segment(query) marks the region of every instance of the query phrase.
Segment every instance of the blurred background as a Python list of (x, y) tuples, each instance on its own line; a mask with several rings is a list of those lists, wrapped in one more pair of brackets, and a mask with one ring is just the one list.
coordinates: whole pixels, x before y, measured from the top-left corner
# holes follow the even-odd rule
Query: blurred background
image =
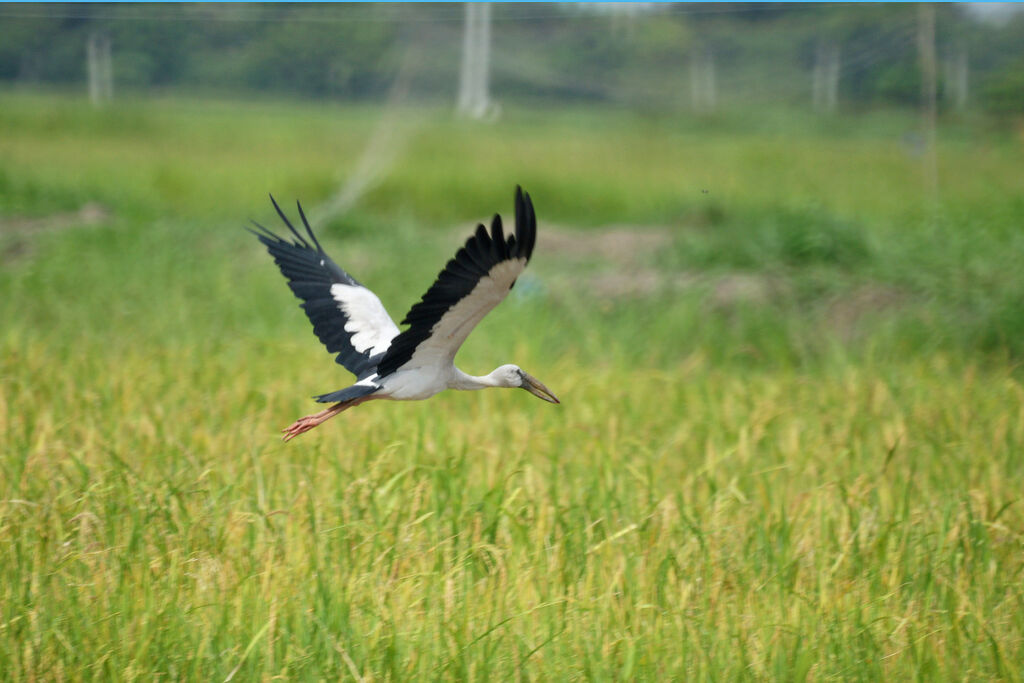
[[(23, 265), (40, 243), (84, 239), (51, 236), (86, 223), (94, 236), (131, 233), (154, 218), (210, 221), (269, 220), (265, 192), (303, 200), (329, 233), (386, 240), (394, 259), (402, 259), (394, 235), (422, 241), (424, 232), (446, 229), (440, 242), (508, 203), (514, 184), (523, 183), (536, 197), (551, 253), (540, 261), (536, 291), (569, 298), (597, 294), (609, 316), (640, 315), (645, 327), (665, 322), (668, 355), (704, 344), (710, 353), (778, 355), (798, 361), (829, 347), (855, 348), (869, 338), (893, 350), (945, 347), (1017, 354), (1024, 349), (1023, 280), (1020, 267), (1024, 179), (1024, 13), (1011, 4), (836, 5), (766, 3), (253, 5), (7, 4), (0, 7), (0, 245), (5, 271)], [(429, 278), (431, 267), (394, 283), (400, 309)], [(367, 278), (395, 261), (366, 263)], [(636, 313), (638, 299), (654, 307)]]
[(1009, 116), (1021, 112), (1021, 11), (1011, 3), (873, 4), (702, 3), (358, 4), (292, 4), (40, 5), (14, 3), (3, 5), (0, 79), (8, 85), (89, 88), (96, 98), (173, 91), (184, 94), (268, 96), (381, 103), (392, 89), (404, 59), (414, 56), (404, 88), (407, 98), (435, 104), (454, 102), (475, 115), (498, 114), (502, 103), (535, 106), (581, 103), (663, 113), (731, 111), (782, 105), (828, 113), (863, 112), (871, 108), (920, 106), (924, 87), (936, 87), (943, 112), (974, 110)]
[[(378, 286), (395, 309), (405, 308), (437, 270), (422, 250), (441, 260), (474, 222), (507, 207), (516, 183), (533, 192), (542, 220), (542, 255), (522, 295), (556, 316), (572, 315), (593, 334), (550, 340), (562, 352), (589, 348), (598, 363), (642, 345), (651, 362), (664, 364), (695, 350), (720, 358), (804, 364), (830, 355), (951, 350), (1016, 358), (1024, 349), (1021, 219), (1024, 215), (1024, 13), (1012, 4), (765, 4), (229, 4), (197, 5), (5, 4), (0, 9), (0, 245), (7, 287), (27, 287), (65, 252), (84, 266), (118, 240), (154, 240), (171, 265), (175, 248), (194, 264), (196, 231), (226, 255), (245, 237), (227, 229), (251, 218), (272, 221), (264, 193), (302, 199), (322, 231), (349, 244), (339, 259)], [(201, 288), (196, 273), (168, 275), (184, 289)], [(195, 297), (181, 302), (184, 318), (204, 320)]]

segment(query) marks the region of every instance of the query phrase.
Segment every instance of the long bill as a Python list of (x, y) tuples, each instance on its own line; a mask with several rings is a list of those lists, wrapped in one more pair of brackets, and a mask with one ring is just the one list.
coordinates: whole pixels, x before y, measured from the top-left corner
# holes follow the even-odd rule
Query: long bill
[(559, 399), (542, 383), (538, 380), (530, 375), (524, 372), (522, 388), (535, 396), (549, 402), (556, 404), (560, 403)]

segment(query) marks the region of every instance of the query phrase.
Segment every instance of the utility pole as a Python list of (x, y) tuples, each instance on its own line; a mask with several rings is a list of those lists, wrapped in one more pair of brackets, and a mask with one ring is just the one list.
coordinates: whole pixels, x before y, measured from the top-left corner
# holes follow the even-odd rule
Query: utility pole
[(824, 95), (824, 110), (830, 113), (834, 113), (837, 108), (840, 65), (840, 50), (838, 45), (832, 43), (827, 46), (826, 51), (826, 57), (824, 67), (825, 90)]
[(88, 85), (90, 100), (94, 106), (99, 106), (105, 101), (109, 101), (113, 94), (113, 86), (111, 48), (109, 37), (99, 32), (92, 32), (88, 38), (86, 48)]
[(481, 118), (489, 111), (491, 103), (489, 97), (489, 75), (491, 40), (491, 11), (492, 5), (488, 3), (478, 3), (479, 14), (478, 21), (478, 48), (476, 54), (478, 60), (476, 67), (476, 109), (472, 113), (475, 118)]
[(474, 3), (464, 3), (464, 27), (459, 89), (457, 104), (457, 112), (464, 115), (471, 110), (473, 95), (474, 65), (477, 60), (475, 53), (477, 43), (475, 34), (477, 7)]
[(690, 67), (691, 102), (694, 110), (700, 113), (709, 113), (715, 110), (717, 102), (715, 71), (713, 54), (709, 46), (695, 46), (691, 52)]
[(815, 53), (815, 61), (812, 73), (812, 104), (814, 111), (833, 113), (837, 109), (840, 68), (840, 50), (838, 45), (823, 40), (818, 43)]
[(490, 24), (491, 16), (491, 5), (487, 3), (465, 3), (465, 17), (459, 91), (457, 102), (457, 112), (461, 115), (477, 119), (483, 118), (491, 109), (491, 103), (488, 95), (491, 36)]
[(822, 54), (823, 52), (823, 44), (819, 41), (820, 42), (816, 45), (814, 63), (812, 71), (812, 107), (815, 112), (820, 112), (822, 109), (824, 82), (824, 74)]
[(945, 86), (944, 99), (950, 100), (956, 110), (961, 111), (966, 109), (968, 102), (969, 66), (967, 50), (961, 47), (955, 53), (948, 55), (944, 62), (944, 82)]
[(925, 146), (924, 161), (925, 190), (932, 202), (938, 199), (937, 139), (936, 127), (937, 123), (937, 105), (935, 33), (935, 7), (929, 3), (921, 3), (918, 7), (919, 26), (918, 31), (918, 41), (922, 78), (922, 123)]

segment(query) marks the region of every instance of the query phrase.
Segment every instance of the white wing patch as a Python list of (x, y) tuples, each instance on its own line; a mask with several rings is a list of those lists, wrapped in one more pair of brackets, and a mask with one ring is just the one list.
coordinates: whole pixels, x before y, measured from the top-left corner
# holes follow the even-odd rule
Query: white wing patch
[(367, 288), (335, 282), (330, 289), (331, 295), (348, 318), (344, 329), (351, 334), (350, 343), (357, 352), (373, 355), (387, 350), (393, 338), (399, 334), (398, 328), (377, 296)]
[(494, 266), (485, 277), (481, 278), (471, 292), (448, 309), (431, 330), (431, 335), (416, 348), (411, 359), (403, 368), (409, 368), (451, 364), (458, 350), (471, 332), (484, 317), (506, 297), (511, 286), (526, 267), (528, 261), (524, 258), (503, 261)]

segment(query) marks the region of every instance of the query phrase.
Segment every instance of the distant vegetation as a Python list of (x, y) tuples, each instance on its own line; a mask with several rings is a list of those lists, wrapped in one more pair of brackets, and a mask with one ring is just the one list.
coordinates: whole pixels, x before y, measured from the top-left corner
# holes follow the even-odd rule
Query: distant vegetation
[[(662, 110), (685, 108), (691, 103), (693, 62), (707, 55), (714, 62), (719, 102), (811, 104), (812, 74), (823, 46), (835, 48), (838, 59), (839, 105), (845, 109), (916, 104), (921, 94), (916, 5), (706, 4), (667, 4), (645, 9), (585, 7), (561, 4), (504, 4), (493, 7), (492, 86), (502, 102), (543, 99), (617, 103)], [(414, 64), (410, 87), (415, 97), (452, 102), (457, 81), (463, 14), (460, 4), (311, 5), (270, 3), (193, 5), (5, 5), (0, 11), (0, 83), (84, 85), (86, 45), (91, 35), (106, 36), (112, 47), (114, 79), (118, 91), (175, 88), (233, 94), (258, 92), (344, 100), (379, 100), (387, 92), (401, 63), (408, 59)], [(937, 4), (937, 45), (940, 100), (947, 110), (957, 106), (955, 65), (961, 57), (968, 68), (969, 106), (1006, 115), (1024, 114), (1019, 82), (1024, 51), (1024, 15), (1017, 13), (1001, 24), (982, 23), (957, 4)]]

